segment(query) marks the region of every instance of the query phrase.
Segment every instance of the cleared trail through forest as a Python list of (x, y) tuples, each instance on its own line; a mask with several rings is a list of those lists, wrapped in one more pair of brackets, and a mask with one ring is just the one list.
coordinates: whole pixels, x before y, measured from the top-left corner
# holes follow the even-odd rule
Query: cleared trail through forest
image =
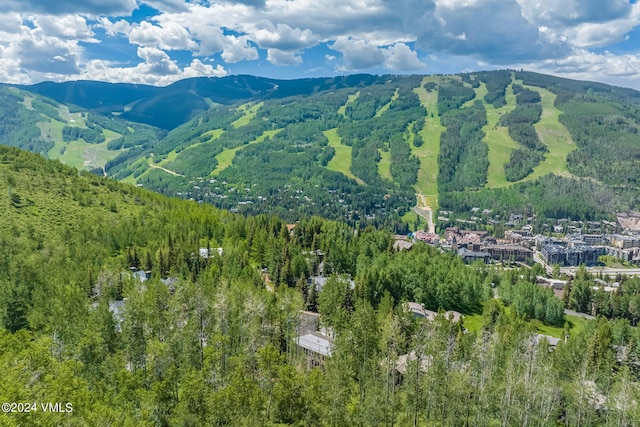
[(177, 176), (184, 177), (184, 175), (170, 170), (158, 165), (154, 164), (152, 158), (150, 158), (148, 163), (151, 168), (163, 170), (163, 171), (172, 175)]
[(414, 210), (416, 213), (427, 221), (429, 233), (435, 233), (435, 225), (433, 219), (433, 212), (432, 208), (428, 205), (426, 200), (426, 196), (421, 193), (417, 193), (417, 204)]

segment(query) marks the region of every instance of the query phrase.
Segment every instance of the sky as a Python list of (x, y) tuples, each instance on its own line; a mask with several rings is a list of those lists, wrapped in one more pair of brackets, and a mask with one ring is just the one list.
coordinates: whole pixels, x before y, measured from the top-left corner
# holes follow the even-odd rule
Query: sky
[(445, 74), (502, 68), (523, 69), (577, 79), (597, 81), (640, 89), (640, 3), (630, 0), (209, 0), (0, 0), (0, 82), (28, 84), (44, 81), (92, 80), (135, 83), (163, 86), (184, 78), (203, 76), (216, 77), (234, 74), (248, 74), (284, 79), (329, 76), (358, 73), (387, 74)]

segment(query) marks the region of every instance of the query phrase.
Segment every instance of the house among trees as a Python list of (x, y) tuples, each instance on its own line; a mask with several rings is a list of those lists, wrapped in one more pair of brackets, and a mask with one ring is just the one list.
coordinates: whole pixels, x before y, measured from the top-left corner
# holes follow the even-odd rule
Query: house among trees
[(309, 332), (314, 332), (318, 331), (320, 314), (313, 312), (300, 310), (297, 325), (296, 331), (298, 336), (302, 335)]
[(199, 248), (199, 256), (204, 259), (209, 259), (212, 255), (212, 251), (217, 251), (218, 255), (222, 256), (223, 252), (223, 248), (221, 247), (217, 247), (219, 248)]
[(403, 308), (414, 315), (414, 317), (420, 318), (424, 318), (429, 320), (433, 320), (437, 314), (436, 312), (425, 309), (423, 304), (414, 302), (407, 302), (403, 304)]
[[(413, 302), (405, 302), (402, 307), (407, 311), (411, 313), (416, 317), (420, 318), (424, 318), (428, 320), (434, 320), (438, 313), (424, 308), (424, 304)], [(463, 317), (463, 315), (456, 311), (451, 310), (443, 312), (443, 314), (446, 319), (454, 323), (459, 322)]]
[[(324, 276), (313, 276), (306, 280), (309, 286), (309, 287), (314, 286), (317, 292), (321, 292), (327, 282), (331, 277)], [(355, 281), (350, 278), (337, 277), (338, 280), (348, 280), (350, 289), (353, 290), (355, 289)]]
[(149, 279), (151, 276), (152, 271), (147, 271), (139, 270), (135, 267), (130, 267), (130, 270), (134, 277), (135, 278), (136, 278), (142, 283)]
[(308, 368), (323, 366), (325, 359), (331, 356), (334, 345), (333, 339), (316, 331), (310, 331), (295, 338), (295, 342), (302, 351), (306, 357)]
[[(407, 373), (410, 363), (419, 360), (414, 349), (408, 354), (399, 355), (396, 361), (395, 366), (396, 371), (399, 375), (401, 379)], [(419, 364), (421, 372), (426, 372), (431, 364), (432, 364), (433, 356), (427, 355), (421, 355)]]
[(398, 251), (405, 250), (409, 250), (413, 247), (413, 242), (410, 242), (403, 239), (397, 239), (399, 240), (395, 240), (393, 246), (394, 250)]
[(536, 334), (533, 339), (533, 340), (536, 345), (543, 341), (547, 342), (551, 348), (555, 348), (561, 340), (552, 336), (540, 334)]

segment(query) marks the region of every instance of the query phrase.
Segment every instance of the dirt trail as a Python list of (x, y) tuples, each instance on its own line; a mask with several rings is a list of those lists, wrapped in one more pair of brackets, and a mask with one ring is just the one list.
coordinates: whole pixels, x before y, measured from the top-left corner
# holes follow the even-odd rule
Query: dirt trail
[(417, 204), (414, 210), (416, 213), (427, 221), (429, 233), (435, 233), (435, 225), (433, 219), (433, 212), (432, 208), (428, 205), (426, 200), (426, 196), (421, 193), (417, 193)]
[(150, 157), (149, 162), (149, 167), (162, 170), (165, 171), (165, 172), (175, 176), (184, 177), (184, 175), (175, 172), (165, 168), (157, 165), (153, 163), (153, 161)]

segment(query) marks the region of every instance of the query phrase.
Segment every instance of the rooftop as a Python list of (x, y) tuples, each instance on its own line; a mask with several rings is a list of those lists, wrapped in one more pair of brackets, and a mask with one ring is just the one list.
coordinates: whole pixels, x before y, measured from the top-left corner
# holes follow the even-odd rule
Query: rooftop
[(328, 337), (317, 332), (310, 332), (300, 336), (295, 339), (296, 344), (301, 347), (310, 351), (326, 356), (331, 356), (331, 352), (334, 345), (332, 340)]

